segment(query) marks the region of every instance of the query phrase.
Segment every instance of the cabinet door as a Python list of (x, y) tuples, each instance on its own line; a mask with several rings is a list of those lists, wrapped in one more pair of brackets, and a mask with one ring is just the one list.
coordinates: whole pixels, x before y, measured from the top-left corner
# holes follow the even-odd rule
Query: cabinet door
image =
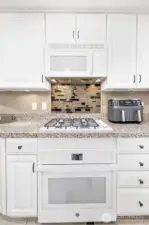
[(149, 65), (148, 61), (149, 57), (149, 15), (139, 15), (138, 18), (138, 50), (137, 67), (138, 80), (137, 87), (140, 88), (149, 88)]
[(78, 14), (77, 17), (77, 33), (76, 35), (77, 43), (84, 44), (105, 44), (106, 36), (106, 15), (104, 14)]
[(44, 15), (40, 14), (22, 13), (2, 13), (0, 16), (0, 73), (1, 75), (0, 80), (6, 82), (10, 82), (14, 83), (19, 82), (28, 82), (33, 81), (37, 82), (41, 80), (44, 69), (43, 53), (44, 47)]
[(118, 216), (135, 216), (140, 215), (138, 216), (144, 215), (148, 215), (149, 213), (149, 209), (148, 205), (149, 199), (149, 189), (147, 188), (142, 189), (136, 188), (128, 188), (124, 189), (122, 188), (117, 190), (117, 212)]
[(46, 42), (52, 44), (71, 44), (75, 43), (75, 17), (74, 15), (66, 14), (47, 14), (46, 17)]
[(5, 139), (0, 139), (0, 213), (5, 215), (6, 213), (6, 163), (5, 159), (6, 155), (5, 157), (6, 152), (5, 151)]
[(134, 15), (120, 14), (111, 14), (113, 15), (108, 15), (107, 26), (107, 30), (108, 52), (108, 85), (109, 87), (114, 89), (119, 88), (117, 89), (130, 88), (135, 88), (136, 86), (136, 31), (136, 16)]
[(37, 178), (35, 170), (36, 162), (36, 156), (14, 155), (10, 156), (8, 156), (7, 161), (7, 214), (8, 216), (21, 217), (32, 217), (37, 216)]

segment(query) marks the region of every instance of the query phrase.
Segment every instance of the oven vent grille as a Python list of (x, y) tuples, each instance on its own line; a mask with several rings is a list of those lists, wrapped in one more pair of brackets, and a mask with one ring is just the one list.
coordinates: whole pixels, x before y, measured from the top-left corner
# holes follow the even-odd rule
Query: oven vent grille
[(89, 45), (83, 44), (48, 44), (48, 48), (54, 50), (105, 50), (105, 45), (103, 44), (87, 44)]

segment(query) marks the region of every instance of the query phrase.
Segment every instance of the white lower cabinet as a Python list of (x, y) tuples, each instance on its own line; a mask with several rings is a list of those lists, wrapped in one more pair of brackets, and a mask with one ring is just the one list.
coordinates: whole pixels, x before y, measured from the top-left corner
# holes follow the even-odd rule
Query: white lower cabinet
[[(118, 139), (116, 148), (116, 139), (105, 138), (98, 140), (92, 140), (87, 139), (84, 143), (83, 139), (70, 139), (72, 149), (76, 152), (79, 145), (79, 153), (84, 148), (88, 151), (91, 147), (93, 152), (98, 149), (99, 152), (112, 150), (111, 152), (117, 149), (118, 154), (117, 159), (117, 215), (123, 216), (144, 215), (149, 215), (149, 162), (149, 146), (148, 148), (149, 138), (144, 138)], [(9, 140), (6, 141), (6, 150), (5, 147), (5, 142), (3, 138), (0, 142), (0, 173), (0, 213), (5, 214), (11, 217), (37, 217), (37, 184), (36, 161), (36, 154), (37, 144), (36, 140), (21, 139)], [(55, 155), (54, 150), (59, 156), (60, 151), (67, 153), (71, 146), (68, 144), (66, 139), (60, 139), (57, 144), (54, 139), (47, 138), (47, 139), (38, 139), (38, 147), (41, 151), (38, 151), (38, 163), (46, 158), (54, 160)], [(49, 222), (49, 216), (47, 211), (49, 206), (46, 201), (47, 201), (48, 189), (44, 191), (45, 201), (41, 194), (44, 189), (48, 187), (48, 177), (55, 177), (50, 173), (53, 166), (48, 168), (49, 172), (40, 170), (40, 174), (44, 172), (45, 180), (41, 179), (40, 175), (38, 180), (39, 184), (38, 196), (39, 194), (38, 220)], [(57, 218), (57, 223), (62, 221), (60, 217), (56, 218), (56, 213), (53, 211), (50, 216), (50, 220), (53, 221)], [(40, 217), (42, 208), (40, 205), (44, 206), (44, 218)], [(47, 158), (47, 152), (49, 156), (50, 150), (49, 146), (53, 146), (52, 154)], [(32, 154), (28, 154), (31, 144), (33, 148)], [(65, 153), (61, 160), (71, 156)], [(69, 221), (71, 221), (72, 213), (70, 208), (70, 213), (69, 217)], [(40, 158), (40, 152), (43, 152), (44, 158)], [(64, 215), (62, 211), (60, 215), (66, 219), (65, 213)], [(111, 156), (112, 163), (116, 160)], [(92, 218), (90, 214), (86, 211), (90, 218)], [(60, 170), (60, 174), (62, 174), (62, 170)], [(57, 165), (55, 168), (58, 169)]]
[(37, 177), (35, 169), (36, 167), (36, 156), (34, 155), (8, 155), (7, 158), (7, 215), (13, 217), (36, 217), (37, 215)]
[(149, 189), (139, 189), (131, 188), (133, 189), (126, 188), (128, 189), (118, 189), (117, 203), (118, 215), (148, 215), (149, 213)]
[(121, 216), (149, 215), (149, 158), (149, 138), (119, 138), (117, 141), (117, 153), (118, 151), (117, 162), (118, 169), (117, 176), (117, 214)]
[(4, 215), (6, 214), (6, 154), (5, 143), (5, 139), (1, 138), (0, 139), (0, 213)]
[(119, 155), (117, 159), (118, 160), (117, 165), (119, 170), (136, 170), (140, 171), (149, 170), (149, 153), (148, 155), (142, 154), (143, 155), (139, 154), (141, 155), (135, 154), (137, 155), (132, 155), (128, 154), (130, 155)]
[(117, 177), (117, 186), (120, 188), (149, 188), (149, 171), (120, 171), (122, 172), (118, 172)]
[(149, 152), (149, 138), (146, 138), (143, 137), (139, 138), (118, 138), (117, 141), (117, 149), (119, 154), (123, 154), (123, 155), (125, 154), (129, 156), (130, 155), (131, 155), (135, 154), (133, 155), (140, 154), (140, 155), (147, 154), (148, 156)]

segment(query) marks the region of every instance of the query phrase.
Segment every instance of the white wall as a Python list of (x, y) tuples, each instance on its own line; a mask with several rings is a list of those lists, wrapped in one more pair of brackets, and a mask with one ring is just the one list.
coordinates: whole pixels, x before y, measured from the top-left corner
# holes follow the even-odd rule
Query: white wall
[(148, 7), (149, 10), (149, 0), (0, 0), (0, 8), (41, 8), (45, 9), (54, 8), (86, 8), (103, 9), (107, 9), (105, 8), (111, 9), (109, 8), (114, 9), (135, 8), (139, 9), (143, 8), (145, 9)]

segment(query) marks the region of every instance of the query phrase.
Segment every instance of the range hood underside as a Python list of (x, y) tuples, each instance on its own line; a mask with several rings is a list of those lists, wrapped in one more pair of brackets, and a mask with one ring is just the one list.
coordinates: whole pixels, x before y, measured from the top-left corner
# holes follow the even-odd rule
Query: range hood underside
[(71, 84), (73, 85), (78, 84), (80, 85), (83, 84), (81, 85), (86, 84), (94, 84), (98, 85), (96, 84), (101, 84), (102, 82), (105, 78), (104, 78), (98, 77), (100, 78), (48, 78), (49, 82), (52, 84)]

